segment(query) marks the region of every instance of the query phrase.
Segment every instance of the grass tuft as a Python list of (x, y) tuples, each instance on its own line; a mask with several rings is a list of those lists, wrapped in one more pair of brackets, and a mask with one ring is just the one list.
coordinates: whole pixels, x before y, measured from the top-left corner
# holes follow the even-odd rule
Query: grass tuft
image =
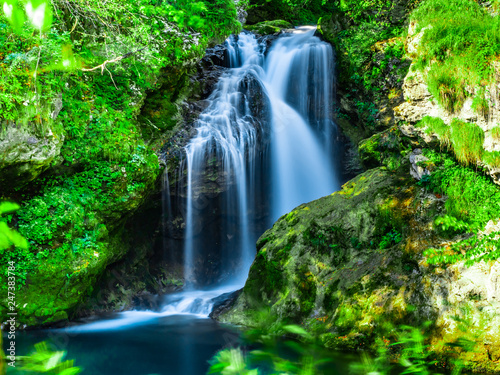
[(491, 135), (494, 140), (500, 140), (500, 126), (497, 126), (491, 129)]
[(473, 164), (482, 159), (482, 156), (484, 151), (483, 147), (484, 139), (484, 131), (478, 126), (474, 124), (462, 121), (457, 119), (453, 119), (451, 125), (452, 133), (451, 142), (453, 146), (453, 150), (458, 160), (465, 165)]

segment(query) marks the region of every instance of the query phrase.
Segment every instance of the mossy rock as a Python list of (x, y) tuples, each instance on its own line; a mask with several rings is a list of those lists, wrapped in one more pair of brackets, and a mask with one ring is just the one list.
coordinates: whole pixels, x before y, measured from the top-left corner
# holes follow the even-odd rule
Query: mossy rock
[[(251, 311), (267, 305), (281, 318), (301, 322), (314, 322), (318, 318), (327, 317), (324, 328), (345, 331), (353, 330), (353, 324), (364, 313), (371, 322), (382, 312), (381, 308), (372, 309), (374, 295), (378, 302), (382, 301), (389, 315), (403, 316), (399, 307), (388, 308), (401, 292), (399, 285), (386, 276), (387, 272), (404, 275), (401, 247), (396, 244), (383, 251), (379, 248), (381, 237), (396, 226), (401, 230), (399, 222), (404, 222), (411, 213), (399, 211), (402, 200), (414, 199), (411, 180), (382, 168), (368, 171), (344, 185), (342, 191), (298, 207), (278, 220), (271, 229), (265, 232), (257, 243), (258, 253), (243, 292), (232, 311), (220, 318), (225, 321), (252, 325)], [(356, 314), (349, 318), (342, 317), (349, 304), (358, 306), (358, 302), (366, 298), (366, 307), (355, 307)], [(368, 284), (373, 287), (368, 297), (363, 292)]]
[[(248, 326), (258, 326), (258, 311), (269, 310), (277, 322), (300, 324), (319, 335), (324, 345), (330, 348), (356, 350), (362, 348), (375, 350), (377, 337), (385, 336), (389, 341), (397, 340), (396, 328), (409, 323), (417, 327), (429, 320), (436, 323), (428, 332), (434, 353), (445, 361), (455, 356), (469, 361), (468, 368), (481, 368), (494, 372), (499, 370), (498, 363), (488, 359), (498, 356), (500, 313), (496, 310), (495, 299), (500, 297), (500, 293), (489, 297), (489, 291), (500, 272), (499, 261), (465, 267), (461, 264), (444, 269), (428, 266), (422, 254), (426, 249), (439, 246), (443, 240), (433, 226), (434, 218), (444, 211), (444, 202), (416, 184), (410, 176), (408, 164), (393, 171), (380, 167), (367, 171), (344, 185), (341, 191), (300, 206), (280, 218), (257, 242), (257, 255), (242, 293), (231, 310), (218, 317), (220, 321)], [(467, 339), (453, 318), (460, 315), (464, 304), (470, 307), (470, 321), (482, 321), (485, 326), (477, 330), (487, 336), (479, 341), (474, 355), (449, 350), (458, 339)], [(468, 298), (472, 291), (483, 298)], [(469, 327), (466, 334), (476, 331)]]
[(328, 42), (334, 44), (338, 33), (347, 28), (345, 16), (339, 13), (333, 13), (332, 15), (319, 18), (317, 26), (318, 33), (322, 35), (323, 39)]
[(403, 157), (411, 151), (411, 147), (410, 142), (407, 138), (403, 137), (397, 127), (392, 127), (392, 128), (380, 133), (378, 133), (360, 142), (358, 149), (361, 163), (366, 168), (374, 168), (380, 166), (384, 166), (393, 171), (399, 168), (402, 162), (404, 163), (406, 159)]
[(292, 29), (293, 25), (287, 21), (281, 20), (275, 20), (271, 21), (266, 21), (258, 23), (254, 25), (249, 25), (245, 26), (246, 30), (254, 32), (261, 35), (266, 35), (278, 33), (285, 29)]

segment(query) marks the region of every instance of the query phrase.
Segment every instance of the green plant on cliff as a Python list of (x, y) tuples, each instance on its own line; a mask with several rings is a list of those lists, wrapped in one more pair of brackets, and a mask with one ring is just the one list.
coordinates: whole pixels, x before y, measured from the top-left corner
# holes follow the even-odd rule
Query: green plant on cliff
[(445, 204), (446, 214), (436, 219), (435, 223), (451, 236), (457, 233), (470, 233), (469, 237), (451, 245), (447, 245), (437, 249), (428, 249), (425, 253), (429, 262), (434, 264), (445, 263), (454, 263), (460, 260), (465, 260), (468, 265), (484, 260), (492, 260), (500, 258), (500, 250), (496, 233), (484, 234), (479, 233), (490, 220), (494, 222), (499, 219), (500, 205), (500, 189), (491, 180), (468, 167), (461, 166), (450, 157), (433, 151), (426, 150), (425, 155), (430, 158), (436, 169), (430, 176), (429, 188), (436, 193), (448, 197)]
[[(494, 71), (492, 64), (500, 52), (500, 17), (491, 15), (478, 2), (471, 0), (427, 0), (422, 2), (412, 15), (412, 20), (417, 22), (417, 33), (425, 28), (424, 34), (419, 45), (417, 66), (422, 69), (428, 67), (427, 82), (430, 91), (442, 106), (450, 112), (460, 111), (467, 97), (475, 95), (474, 88), (479, 88), (478, 94), (484, 93), (484, 87), (492, 81)], [(484, 112), (487, 106), (485, 102), (478, 102), (477, 107), (479, 112)]]
[(482, 160), (484, 137), (484, 131), (478, 126), (472, 123), (461, 121), (457, 119), (453, 119), (451, 123), (451, 142), (453, 145), (453, 151), (459, 161), (466, 165), (474, 164), (478, 161)]
[(417, 123), (416, 127), (426, 127), (426, 134), (436, 134), (440, 140), (440, 144), (447, 147), (451, 145), (451, 129), (442, 119), (437, 117), (425, 116), (422, 120)]
[(449, 126), (440, 118), (426, 116), (415, 126), (420, 127), (425, 127), (426, 134), (436, 134), (442, 146), (447, 147), (454, 153), (458, 161), (465, 165), (476, 164), (484, 159), (485, 152), (483, 146), (485, 135), (483, 130), (475, 124), (463, 121), (454, 118)]
[(487, 165), (491, 167), (499, 168), (500, 166), (500, 151), (484, 151), (483, 154), (483, 162)]

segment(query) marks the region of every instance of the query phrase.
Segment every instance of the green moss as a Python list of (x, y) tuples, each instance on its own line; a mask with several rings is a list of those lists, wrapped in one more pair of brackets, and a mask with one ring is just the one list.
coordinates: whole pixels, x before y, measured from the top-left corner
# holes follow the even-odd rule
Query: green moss
[(402, 156), (404, 156), (411, 150), (407, 144), (405, 139), (402, 137), (398, 128), (394, 127), (383, 132), (374, 135), (360, 143), (358, 150), (361, 162), (365, 168), (373, 168), (382, 165), (386, 166), (389, 170), (396, 171), (401, 165)]
[(317, 291), (316, 293), (317, 287), (315, 280), (315, 277), (309, 270), (307, 266), (303, 264), (294, 273), (294, 285), (298, 295), (301, 315), (306, 316), (314, 309), (316, 297)]
[(249, 25), (245, 26), (246, 30), (254, 32), (261, 35), (265, 35), (277, 33), (284, 29), (289, 29), (294, 28), (292, 24), (286, 21), (282, 20), (275, 20), (273, 21), (266, 21), (258, 23), (254, 25)]

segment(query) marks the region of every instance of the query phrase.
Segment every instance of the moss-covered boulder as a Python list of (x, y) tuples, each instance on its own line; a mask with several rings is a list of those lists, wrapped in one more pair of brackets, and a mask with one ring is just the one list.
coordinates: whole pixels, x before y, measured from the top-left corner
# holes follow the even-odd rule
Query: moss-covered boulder
[[(499, 371), (498, 364), (487, 357), (497, 353), (500, 313), (495, 301), (500, 295), (497, 273), (498, 261), (466, 267), (461, 262), (446, 269), (428, 265), (422, 254), (425, 249), (441, 245), (444, 240), (434, 224), (435, 217), (445, 213), (445, 199), (416, 184), (409, 172), (411, 166), (406, 160), (393, 173), (384, 167), (369, 170), (344, 185), (341, 191), (298, 207), (282, 217), (257, 242), (258, 255), (251, 268), (248, 281), (232, 309), (218, 317), (222, 321), (251, 326), (255, 324), (255, 311), (269, 308), (279, 321), (300, 324), (318, 333), (326, 347), (348, 349), (371, 348), (376, 338), (384, 336), (388, 340), (398, 340), (393, 328), (409, 322), (416, 327), (429, 319), (436, 323), (429, 332), (436, 355), (445, 357), (458, 356), (467, 359), (470, 367)], [(458, 339), (471, 338), (474, 334), (481, 334), (485, 341), (480, 337), (474, 354), (451, 350), (445, 343), (455, 343)], [(464, 317), (463, 308), (470, 311), (466, 338), (454, 316)]]
[(338, 33), (347, 28), (346, 19), (343, 14), (339, 13), (334, 13), (331, 15), (322, 17), (318, 20), (317, 29), (318, 33), (321, 34), (324, 40), (331, 43), (335, 43)]
[(394, 171), (398, 169), (404, 156), (410, 152), (412, 141), (408, 138), (404, 137), (398, 127), (393, 127), (383, 132), (378, 133), (360, 142), (358, 149), (360, 160), (363, 166), (368, 169), (384, 165), (390, 170)]
[(27, 183), (38, 177), (41, 173), (50, 167), (52, 163), (56, 162), (57, 158), (60, 154), (61, 147), (63, 143), (64, 137), (57, 134), (53, 134), (51, 130), (45, 131), (38, 131), (33, 123), (31, 127), (25, 127), (5, 126), (3, 130), (0, 124), (0, 186), (5, 190), (9, 190)]
[(246, 30), (254, 32), (260, 35), (266, 35), (278, 33), (285, 29), (292, 29), (293, 25), (287, 21), (281, 20), (276, 20), (272, 21), (265, 21), (258, 23), (254, 25), (249, 25), (245, 26)]

